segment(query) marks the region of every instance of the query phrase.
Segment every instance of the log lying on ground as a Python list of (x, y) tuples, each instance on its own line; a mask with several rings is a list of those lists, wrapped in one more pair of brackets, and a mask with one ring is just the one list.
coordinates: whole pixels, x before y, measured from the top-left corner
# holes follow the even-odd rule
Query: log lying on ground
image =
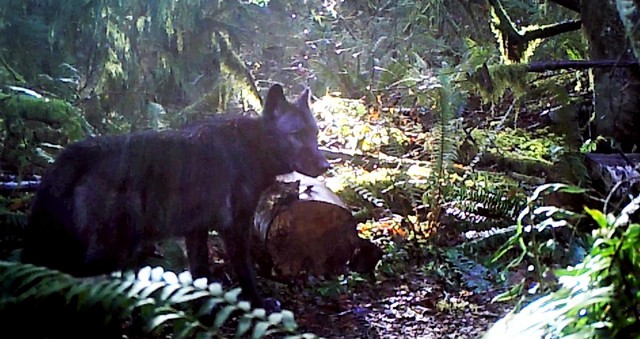
[(636, 195), (640, 190), (640, 154), (626, 153), (628, 154), (611, 154), (589, 153), (586, 156), (588, 173), (593, 182), (595, 188), (604, 194), (608, 194), (607, 202), (617, 202), (624, 201), (628, 198), (629, 194)]
[(284, 177), (262, 195), (255, 217), (255, 230), (256, 237), (253, 248), (254, 253), (261, 275), (280, 280), (295, 279), (305, 275), (330, 276), (344, 273), (348, 267), (355, 271), (362, 272), (373, 271), (383, 252), (375, 245), (368, 241), (358, 237), (355, 221), (350, 211), (340, 199), (319, 180), (294, 173)]
[[(586, 153), (583, 158), (586, 172), (589, 178), (588, 187), (593, 190), (583, 194), (579, 194), (563, 192), (553, 192), (545, 197), (545, 204), (562, 207), (572, 211), (582, 213), (585, 206), (594, 209), (604, 210), (610, 212), (621, 208), (630, 202), (630, 197), (637, 195), (640, 191), (640, 154), (629, 153), (625, 154)], [(551, 182), (561, 181), (553, 176)]]

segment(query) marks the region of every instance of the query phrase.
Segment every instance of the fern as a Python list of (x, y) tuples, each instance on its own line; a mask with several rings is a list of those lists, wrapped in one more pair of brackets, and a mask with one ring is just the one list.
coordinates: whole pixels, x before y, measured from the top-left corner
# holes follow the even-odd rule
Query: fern
[(464, 212), (477, 214), (483, 216), (489, 217), (493, 219), (512, 219), (516, 217), (519, 212), (524, 206), (524, 198), (515, 195), (511, 196), (506, 192), (493, 192), (487, 189), (469, 188), (462, 185), (456, 189), (458, 197), (452, 202), (452, 206)]
[(372, 205), (378, 208), (384, 208), (388, 209), (388, 206), (385, 200), (377, 197), (371, 190), (365, 187), (358, 183), (354, 182), (348, 182), (347, 184), (349, 188), (353, 189), (356, 194), (360, 196), (363, 200), (368, 202)]
[(454, 115), (452, 103), (455, 99), (453, 93), (453, 89), (447, 76), (443, 75), (440, 78), (441, 87), (439, 89), (439, 95), (437, 103), (439, 108), (439, 117), (434, 129), (436, 149), (437, 153), (435, 159), (435, 171), (440, 179), (443, 177), (446, 170), (456, 158), (456, 151), (454, 144), (452, 122)]
[[(56, 337), (91, 333), (95, 337), (95, 328), (105, 329), (97, 336), (114, 337), (123, 331), (142, 334), (165, 335), (170, 332), (173, 338), (212, 337), (221, 336), (227, 329), (231, 319), (238, 313), (235, 336), (243, 336), (251, 332), (251, 337), (258, 338), (277, 333), (290, 335), (295, 338), (297, 326), (292, 312), (286, 310), (268, 315), (264, 309), (252, 309), (249, 303), (238, 299), (240, 289), (225, 291), (219, 283), (208, 284), (205, 278), (193, 280), (189, 271), (177, 275), (160, 267), (146, 267), (134, 274), (116, 274), (111, 277), (76, 278), (61, 272), (42, 267), (12, 262), (0, 262), (0, 315), (7, 325), (24, 324), (24, 321), (34, 322), (44, 319), (45, 326), (33, 326), (25, 330), (30, 333)], [(303, 337), (314, 337), (310, 333)]]
[[(453, 93), (453, 89), (447, 75), (440, 75), (440, 85), (438, 89), (437, 106), (439, 107), (438, 118), (433, 129), (434, 141), (434, 167), (433, 174), (430, 180), (436, 185), (437, 189), (427, 192), (423, 197), (424, 204), (432, 207), (441, 205), (445, 193), (443, 183), (447, 182), (448, 169), (452, 167), (453, 161), (457, 158), (453, 125), (453, 120), (454, 116), (453, 105), (456, 101)], [(439, 213), (434, 213), (434, 221)]]
[(459, 275), (461, 283), (465, 284), (465, 288), (473, 291), (476, 293), (482, 293), (486, 292), (492, 288), (494, 284), (493, 272), (489, 269), (475, 260), (466, 255), (459, 248), (451, 248), (444, 251), (443, 258), (452, 268), (452, 272)]

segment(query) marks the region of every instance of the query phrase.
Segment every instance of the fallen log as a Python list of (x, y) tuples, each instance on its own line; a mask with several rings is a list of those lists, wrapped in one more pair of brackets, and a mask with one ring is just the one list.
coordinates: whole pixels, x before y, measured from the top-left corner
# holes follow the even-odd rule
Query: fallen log
[(588, 153), (586, 156), (586, 163), (589, 176), (593, 183), (595, 189), (606, 195), (605, 206), (611, 203), (616, 204), (625, 203), (629, 200), (629, 196), (637, 195), (640, 190), (640, 154), (630, 153), (622, 154), (612, 154)]
[(335, 193), (330, 190), (321, 181), (296, 173), (280, 177), (279, 181), (263, 194), (254, 219), (255, 235), (253, 250), (261, 275), (277, 280), (288, 281), (308, 275), (321, 276), (333, 276), (347, 272), (348, 268), (362, 273), (372, 271), (382, 255), (382, 251), (374, 244), (359, 237), (356, 227), (356, 222), (351, 212)]

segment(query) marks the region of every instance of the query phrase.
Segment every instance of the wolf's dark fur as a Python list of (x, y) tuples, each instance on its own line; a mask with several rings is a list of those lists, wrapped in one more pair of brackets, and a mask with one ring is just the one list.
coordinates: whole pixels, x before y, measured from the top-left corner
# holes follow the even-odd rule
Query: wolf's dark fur
[(195, 276), (210, 276), (207, 247), (207, 233), (210, 228), (218, 230), (224, 242), (226, 254), (247, 297), (259, 307), (262, 302), (256, 291), (254, 274), (249, 256), (250, 229), (257, 202), (262, 191), (274, 182), (276, 175), (297, 171), (313, 177), (322, 174), (329, 166), (317, 146), (317, 127), (308, 105), (309, 95), (307, 90), (294, 102), (287, 102), (279, 85), (275, 85), (269, 90), (262, 116), (258, 118), (236, 117), (219, 117), (178, 130), (140, 132), (122, 136), (95, 137), (67, 146), (44, 178), (35, 198), (29, 221), (22, 257), (24, 261), (51, 267), (77, 275), (94, 275), (126, 267), (139, 253), (143, 242), (174, 236), (185, 236), (190, 268)]

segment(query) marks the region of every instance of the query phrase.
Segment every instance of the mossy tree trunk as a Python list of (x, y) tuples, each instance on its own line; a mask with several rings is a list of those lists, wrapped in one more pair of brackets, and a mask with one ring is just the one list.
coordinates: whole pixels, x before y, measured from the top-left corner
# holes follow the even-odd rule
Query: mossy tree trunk
[[(593, 69), (595, 116), (593, 131), (595, 135), (614, 139), (621, 150), (625, 152), (631, 151), (634, 145), (640, 145), (640, 72), (638, 67), (609, 68)], [(583, 29), (588, 40), (591, 60), (634, 60), (634, 56), (629, 43), (625, 34), (625, 30), (616, 9), (615, 0), (582, 0), (580, 7), (583, 24)], [(600, 151), (611, 151), (606, 145), (602, 145)]]

